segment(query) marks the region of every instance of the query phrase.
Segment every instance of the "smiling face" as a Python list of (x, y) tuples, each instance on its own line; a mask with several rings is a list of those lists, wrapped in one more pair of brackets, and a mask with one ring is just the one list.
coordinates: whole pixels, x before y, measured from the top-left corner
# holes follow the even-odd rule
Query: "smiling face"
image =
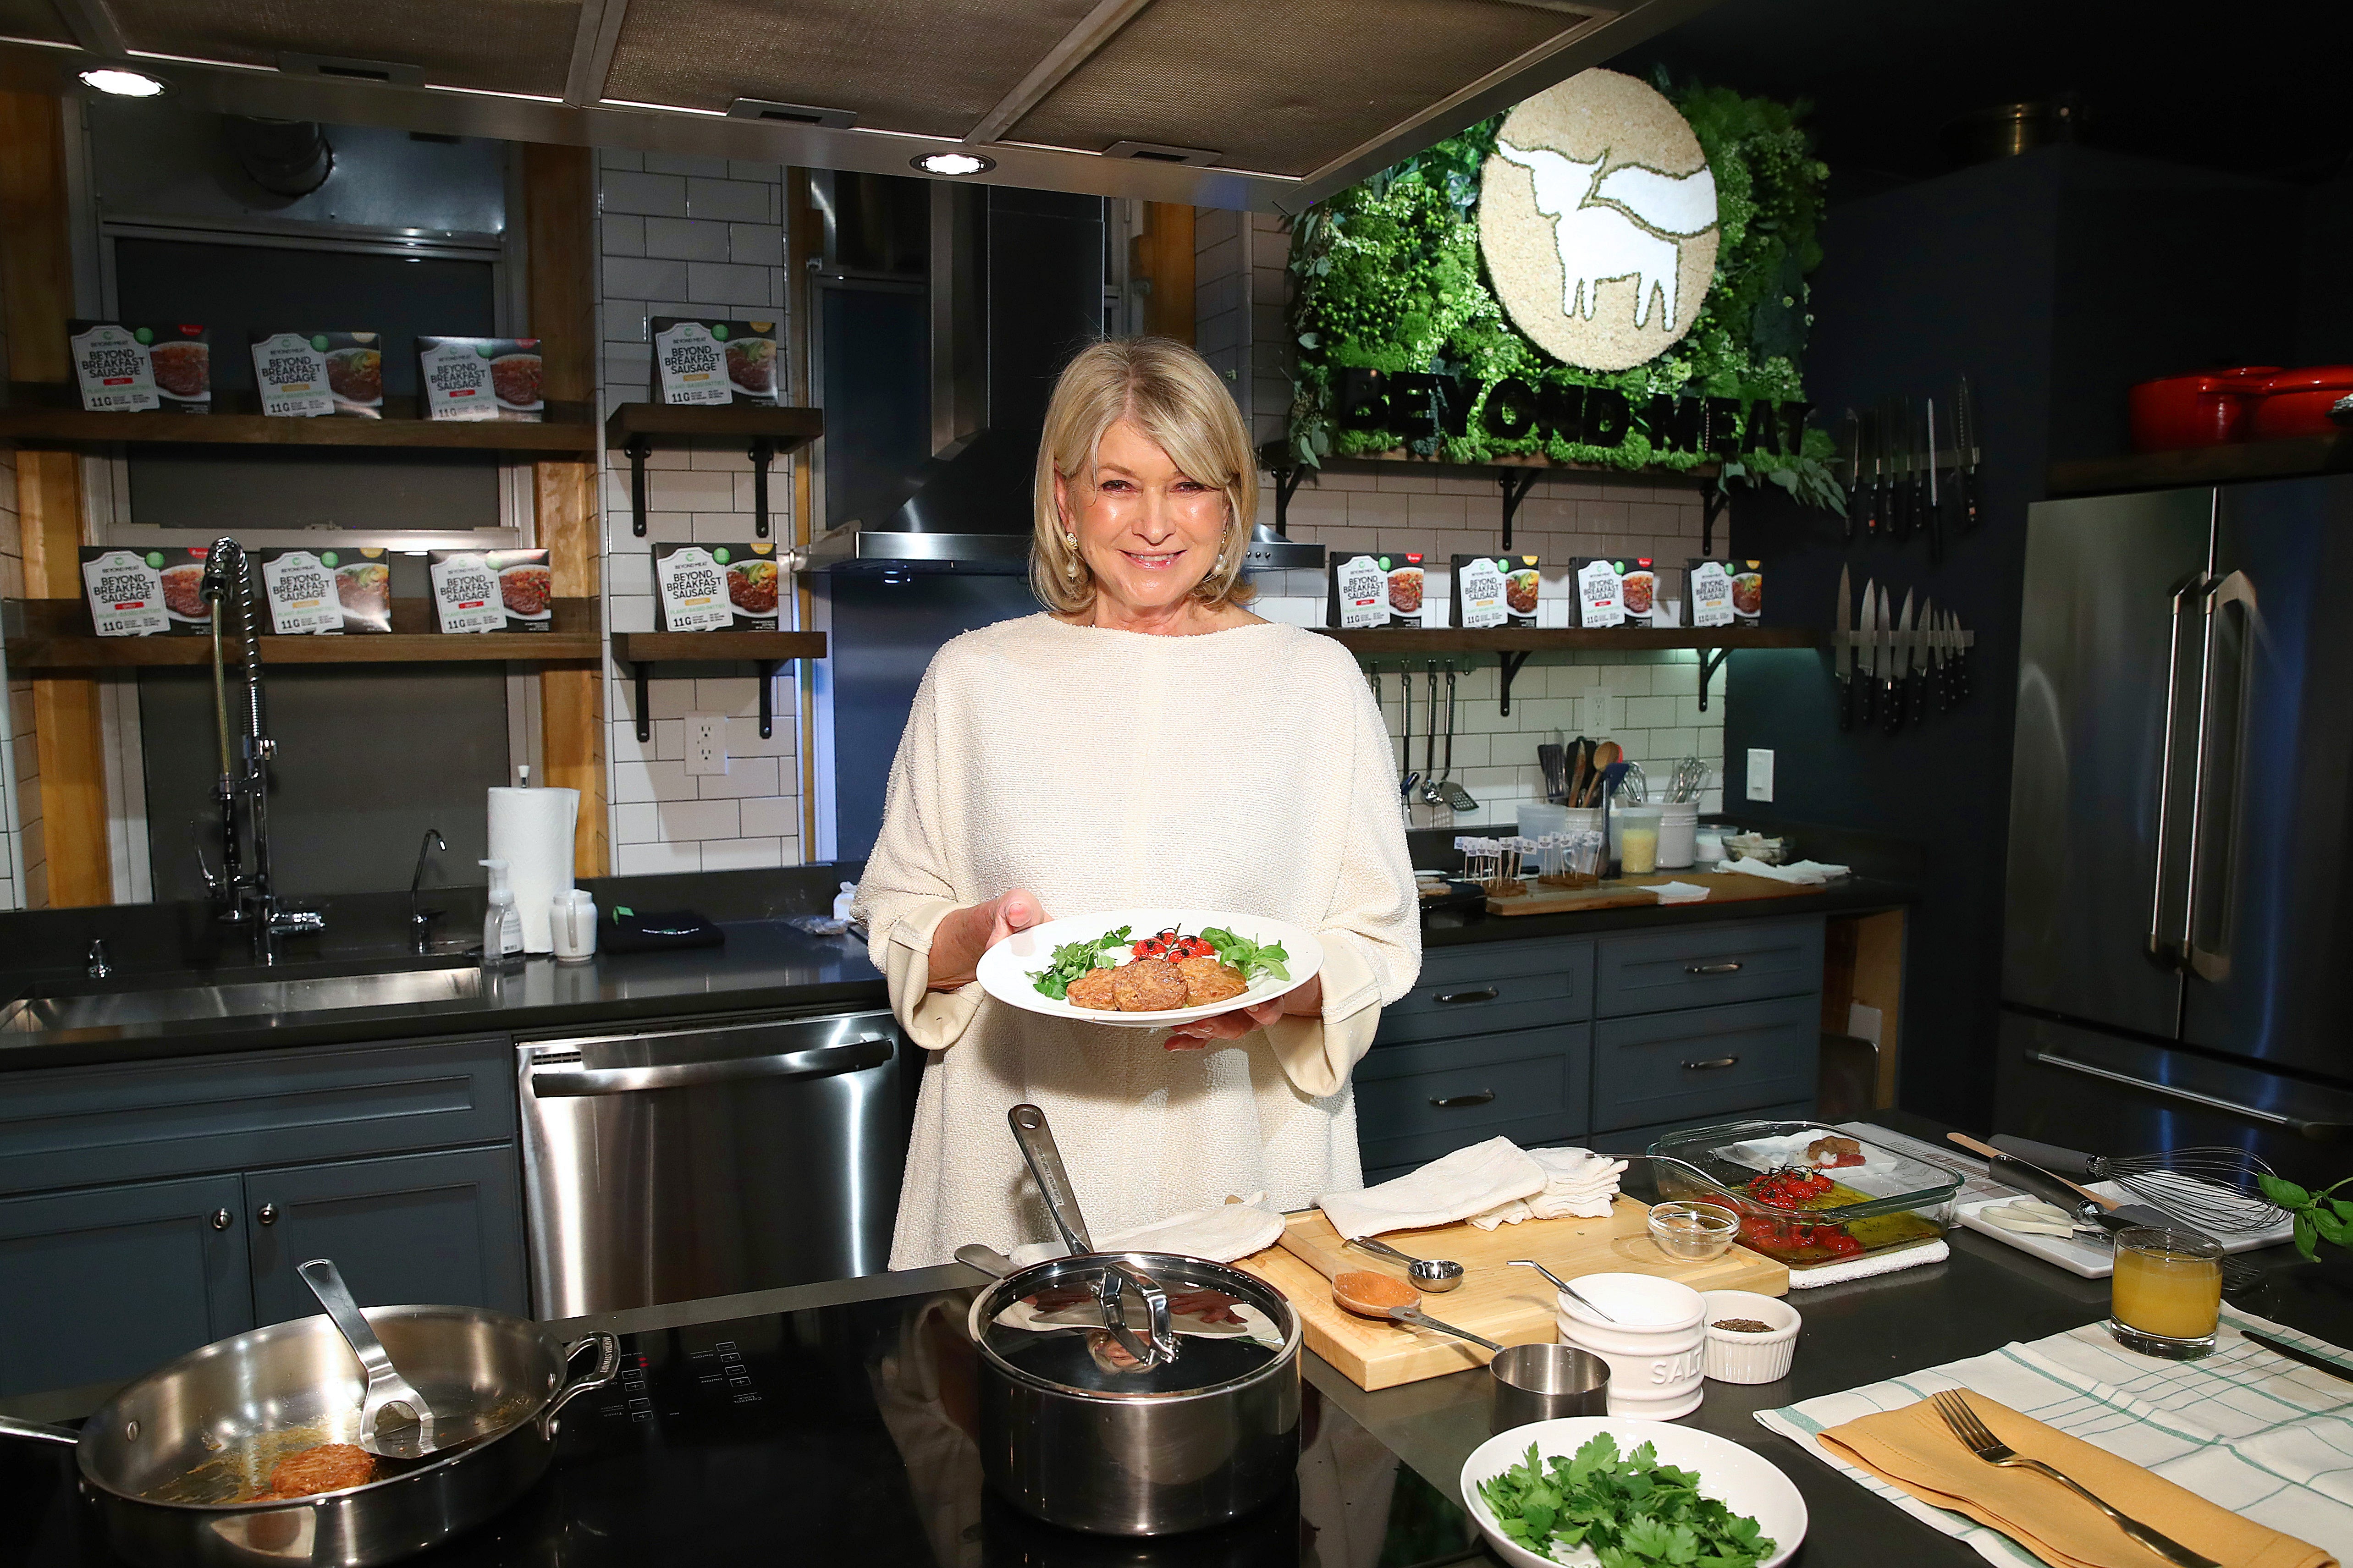
[(1056, 499), (1064, 529), (1077, 537), (1081, 554), (1107, 608), (1119, 616), (1149, 616), (1180, 605), (1214, 568), (1226, 534), (1229, 503), (1222, 489), (1181, 471), (1162, 447), (1129, 420), (1122, 417), (1106, 429), (1097, 447), (1092, 475), (1055, 476)]

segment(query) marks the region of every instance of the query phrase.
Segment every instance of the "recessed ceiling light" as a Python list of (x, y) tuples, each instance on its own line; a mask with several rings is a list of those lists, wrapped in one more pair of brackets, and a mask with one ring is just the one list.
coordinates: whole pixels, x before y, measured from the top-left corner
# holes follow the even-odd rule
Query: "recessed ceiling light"
[(78, 72), (78, 79), (87, 86), (110, 95), (135, 99), (153, 98), (164, 94), (169, 86), (162, 79), (141, 71), (121, 67), (101, 67), (85, 69)]
[(996, 167), (996, 160), (986, 156), (960, 152), (948, 152), (920, 155), (911, 160), (912, 166), (929, 174), (949, 176), (965, 176), (984, 173)]

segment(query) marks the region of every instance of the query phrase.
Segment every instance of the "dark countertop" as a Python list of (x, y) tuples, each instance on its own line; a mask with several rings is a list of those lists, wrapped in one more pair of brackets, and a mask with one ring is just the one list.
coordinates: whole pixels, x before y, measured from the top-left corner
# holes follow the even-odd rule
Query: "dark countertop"
[(1474, 942), (1535, 938), (1568, 938), (1616, 931), (1715, 923), (1726, 921), (1867, 913), (1904, 907), (1918, 901), (1917, 887), (1906, 881), (1857, 875), (1834, 879), (1805, 894), (1733, 901), (1706, 900), (1675, 905), (1623, 906), (1593, 910), (1504, 917), (1480, 911), (1434, 910), (1424, 914), (1424, 949)]

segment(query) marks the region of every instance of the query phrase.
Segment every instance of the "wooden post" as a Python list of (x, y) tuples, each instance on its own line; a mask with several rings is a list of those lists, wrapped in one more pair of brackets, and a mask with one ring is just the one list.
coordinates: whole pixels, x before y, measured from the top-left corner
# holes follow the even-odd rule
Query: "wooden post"
[[(70, 374), (67, 331), (73, 295), (62, 114), (58, 100), (42, 93), (0, 93), (0, 305), (5, 307), (12, 377), (22, 382), (64, 382)], [(38, 819), (48, 906), (105, 904), (113, 899), (99, 683), (90, 678), (43, 677), (31, 679), (38, 795), (19, 800), (19, 825)], [(79, 548), (84, 537), (79, 462), (71, 451), (21, 447), (16, 455), (17, 500), (27, 595), (36, 598), (80, 598)], [(41, 889), (38, 880), (26, 891), (28, 903)]]
[[(596, 242), (592, 153), (585, 149), (530, 143), (523, 150), (523, 202), (532, 331), (543, 339), (543, 391), (548, 399), (592, 403), (596, 396), (596, 350), (600, 336), (595, 304), (594, 260)], [(576, 789), (581, 796), (575, 839), (575, 875), (604, 876), (610, 866), (601, 661), (588, 666), (547, 666), (540, 673), (543, 771), (549, 785)], [(543, 461), (533, 465), (538, 542), (550, 551), (553, 592), (562, 597), (594, 597), (599, 594), (600, 535), (597, 510), (597, 466), (595, 462)]]
[(1194, 208), (1183, 204), (1147, 203), (1145, 232), (1131, 242), (1131, 274), (1151, 284), (1145, 300), (1144, 326), (1147, 333), (1168, 337), (1189, 345), (1195, 342), (1195, 253)]

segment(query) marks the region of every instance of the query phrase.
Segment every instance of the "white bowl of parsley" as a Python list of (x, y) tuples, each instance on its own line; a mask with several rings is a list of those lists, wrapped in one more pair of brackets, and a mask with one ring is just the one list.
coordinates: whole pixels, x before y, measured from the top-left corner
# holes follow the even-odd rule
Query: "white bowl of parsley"
[(1498, 1554), (1517, 1568), (1542, 1568), (1603, 1562), (1602, 1547), (1612, 1563), (1710, 1564), (1715, 1568), (1777, 1568), (1794, 1553), (1807, 1531), (1808, 1510), (1794, 1483), (1765, 1458), (1723, 1437), (1666, 1422), (1600, 1415), (1558, 1419), (1506, 1430), (1480, 1446), (1465, 1462), (1460, 1485), (1464, 1504)]

